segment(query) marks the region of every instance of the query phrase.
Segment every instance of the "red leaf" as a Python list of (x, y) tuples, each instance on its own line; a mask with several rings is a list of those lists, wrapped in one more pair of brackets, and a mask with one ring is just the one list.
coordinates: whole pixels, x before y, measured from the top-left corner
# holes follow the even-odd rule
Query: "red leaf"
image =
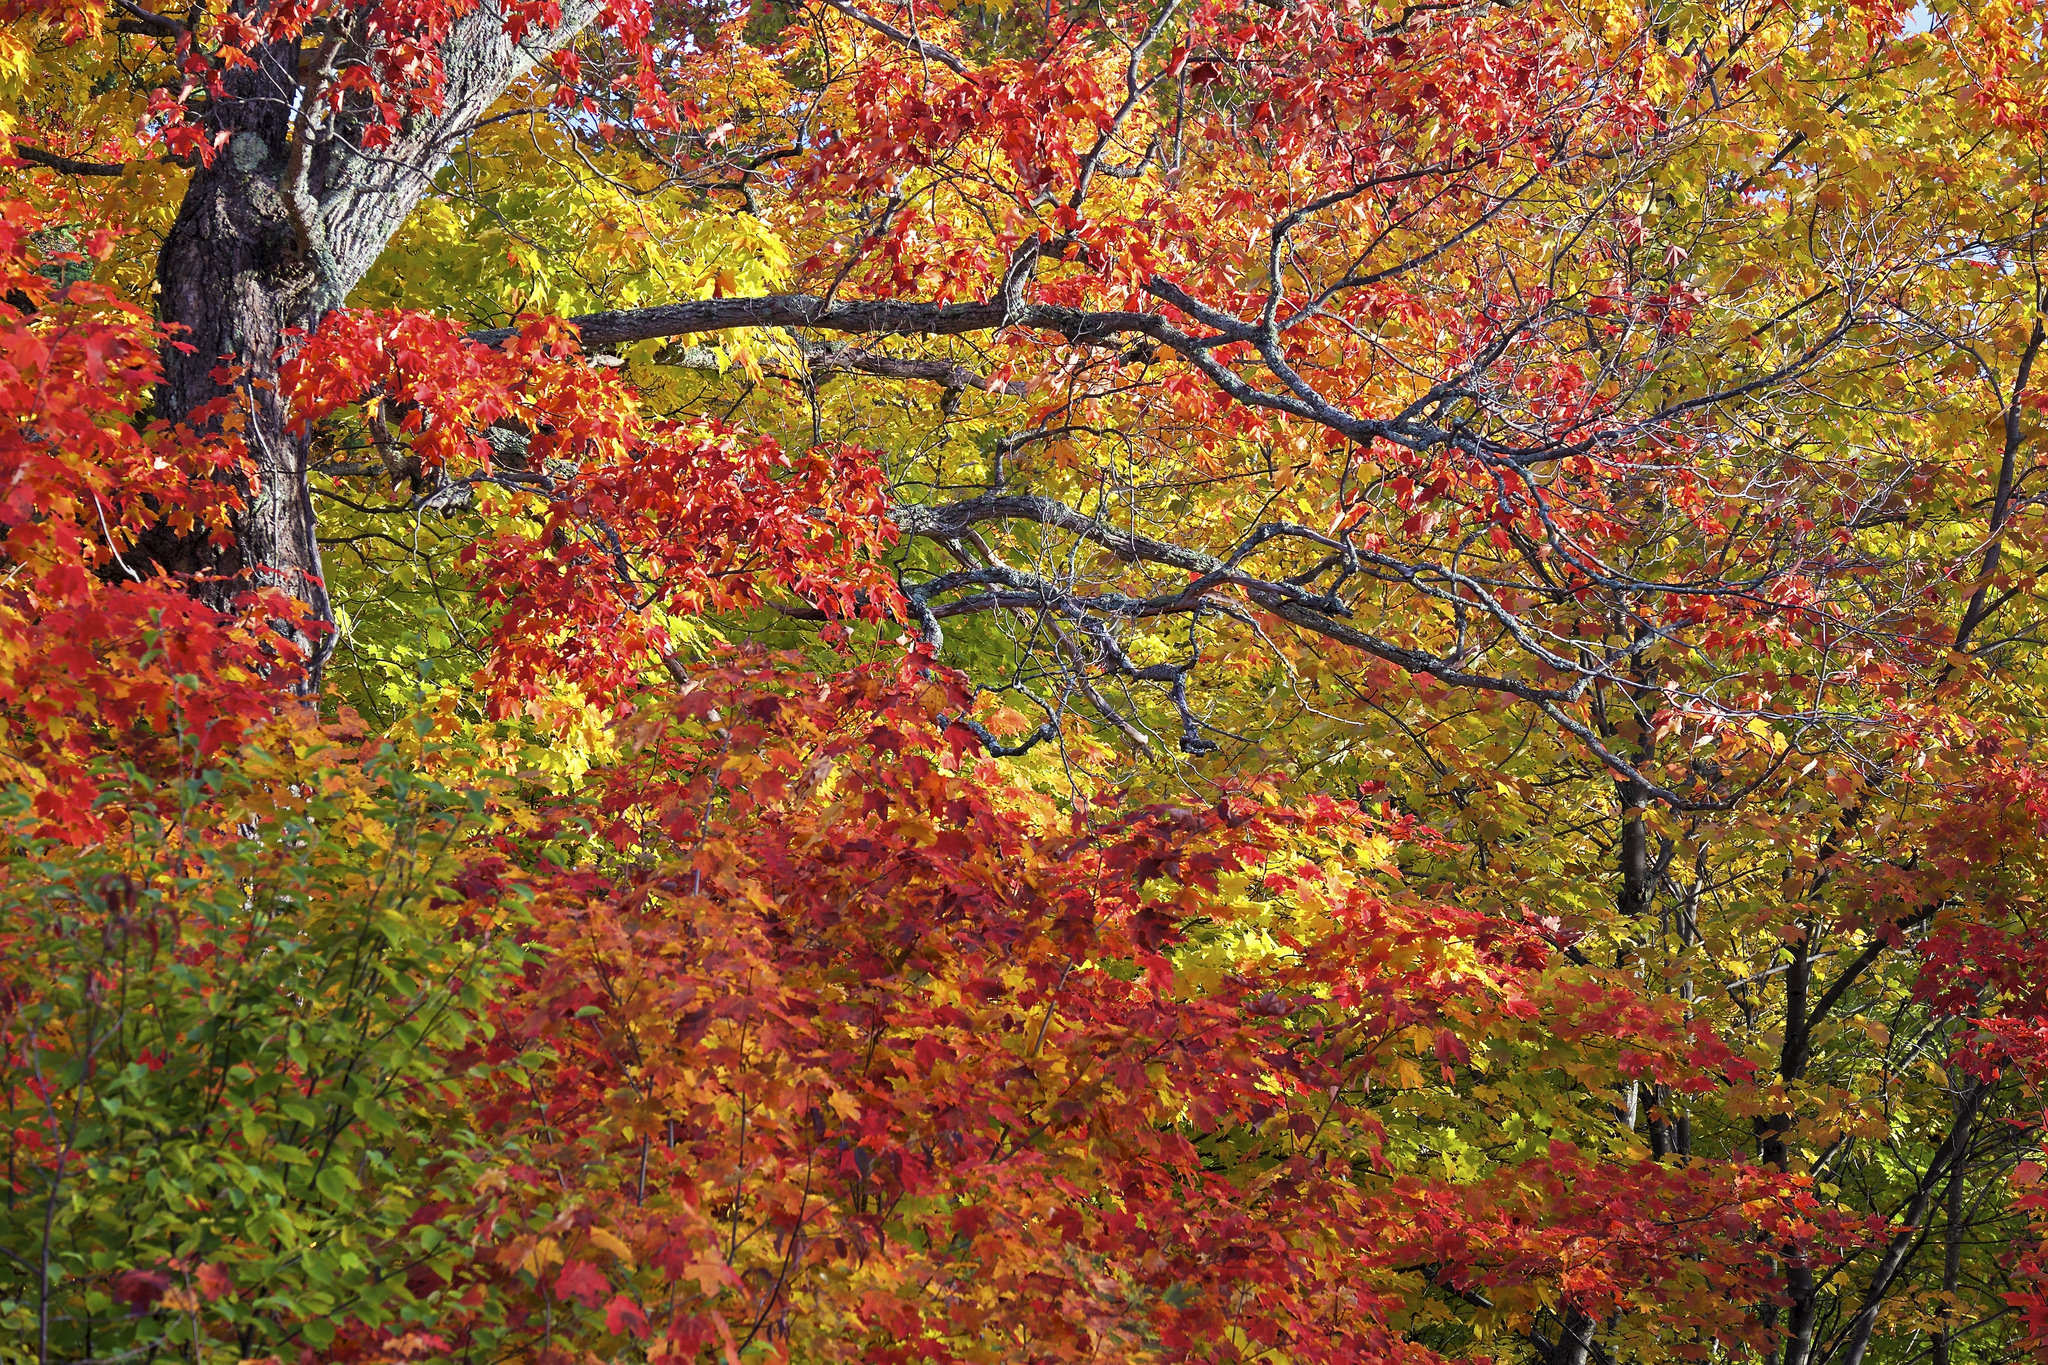
[(606, 1307), (606, 1329), (613, 1335), (630, 1335), (637, 1339), (644, 1339), (648, 1335), (649, 1325), (645, 1313), (629, 1298), (622, 1294), (614, 1297)]
[(589, 1263), (570, 1260), (562, 1269), (555, 1280), (554, 1291), (560, 1297), (579, 1302), (590, 1308), (598, 1307), (610, 1291), (610, 1286), (604, 1274)]

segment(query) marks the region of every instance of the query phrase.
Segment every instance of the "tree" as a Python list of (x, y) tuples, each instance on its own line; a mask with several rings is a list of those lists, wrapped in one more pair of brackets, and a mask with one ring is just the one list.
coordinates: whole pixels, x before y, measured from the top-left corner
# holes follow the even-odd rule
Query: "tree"
[[(160, 415), (180, 421), (226, 391), (214, 371), (232, 362), (260, 475), (227, 551), (166, 531), (147, 548), (165, 567), (270, 575), (324, 619), (305, 442), (273, 381), (291, 333), (312, 330), (362, 282), (455, 148), (537, 61), (560, 52), (561, 103), (633, 174), (747, 196), (793, 194), (818, 235), (805, 270), (822, 292), (697, 300), (581, 317), (588, 348), (753, 325), (883, 335), (1037, 334), (1130, 367), (1178, 361), (1162, 391), (1219, 414), (1224, 441), (1268, 428), (1358, 462), (1361, 488), (1380, 474), (1471, 507), (1429, 529), (1442, 538), (1483, 521), (1512, 572), (1517, 534), (1571, 581), (1657, 603), (1764, 596), (1801, 561), (1772, 537), (1719, 571), (1624, 572), (1604, 562), (1597, 535), (1621, 509), (1578, 507), (1538, 475), (1555, 468), (1568, 488), (1662, 477), (1659, 458), (1727, 443), (1723, 407), (1753, 421), (1842, 357), (1869, 353), (1924, 272), (1968, 247), (1947, 204), (1869, 204), (1896, 244), (1875, 255), (1821, 243), (1784, 260), (1772, 297), (1815, 297), (1816, 319), (1752, 332), (1738, 351), (1695, 325), (1704, 274), (1797, 228), (1800, 204), (1777, 201), (1755, 177), (1705, 176), (1704, 165), (1769, 141), (1748, 119), (1786, 124), (1768, 173), (1846, 204), (1834, 145), (1789, 127), (1827, 111), (1795, 105), (1802, 82), (1861, 81), (1863, 120), (1921, 88), (1949, 33), (1894, 43), (1891, 12), (1847, 12), (1807, 35), (1796, 18), (1701, 11), (1667, 23), (1625, 8), (1508, 16), (1481, 10), (1402, 14), (1166, 8), (958, 33), (975, 62), (857, 10), (819, 52), (783, 48), (784, 61), (857, 60), (847, 82), (824, 80), (799, 116), (754, 113), (755, 89), (702, 98), (735, 59), (725, 42), (696, 47), (637, 8), (569, 7), (556, 19), (522, 9), (434, 13), (400, 36), (380, 10), (317, 16), (271, 6), (197, 22), (131, 14), (114, 25), (162, 48), (175, 89), (138, 70), (160, 141), (198, 163), (157, 262), (160, 308), (193, 348), (168, 355)], [(1381, 576), (1448, 605), (1466, 588), (1417, 527), (1379, 563), (1268, 521), (1241, 528), (1234, 550), (1121, 539), (1071, 505), (1004, 502), (1000, 476), (981, 499), (905, 512), (907, 530), (940, 541), (978, 523), (1048, 520), (1116, 555), (1249, 591), (1259, 609), (1394, 663), (1555, 705), (1576, 693), (1460, 665), (1501, 645), (1574, 677), (1573, 652), (1543, 643), (1552, 626), (1496, 599), (1446, 652), (1347, 626), (1332, 574)], [(977, 581), (967, 569), (912, 594), (922, 608), (969, 597), (1046, 597), (1053, 585)], [(1966, 113), (1989, 92), (1981, 80), (1939, 92), (1944, 110), (2003, 134), (1973, 151), (1994, 163), (2023, 132)], [(1244, 557), (1298, 546), (1329, 565), (1301, 584), (1249, 573)], [(1716, 494), (1693, 474), (1660, 491), (1672, 517), (1711, 518)], [(950, 211), (964, 193), (1009, 206), (967, 228)], [(920, 274), (960, 302), (899, 299)], [(77, 34), (99, 27), (92, 11), (59, 13)], [(2025, 236), (1984, 238), (1984, 250), (2025, 250)], [(1452, 53), (1470, 59), (1455, 80), (1435, 70)], [(1180, 614), (1216, 593), (1181, 589)], [(761, 167), (800, 163), (772, 187)], [(1548, 586), (1525, 564), (1524, 592)]]
[[(2040, 1011), (2029, 984), (2038, 842), (2037, 388), (2038, 19), (2016, 8), (1246, 7), (858, 9), (449, 8), (38, 9), (18, 16), (21, 184), (87, 235), (111, 213), (163, 213), (161, 434), (128, 443), (85, 350), (77, 458), (9, 523), (10, 549), (66, 535), (24, 638), (111, 603), (179, 614), (163, 633), (118, 613), (103, 639), (155, 692), (103, 664), (67, 680), (32, 648), (10, 753), (55, 816), (95, 809), (83, 755), (157, 734), (195, 704), (242, 724), (340, 641), (352, 700), (397, 721), (438, 686), (477, 736), (528, 725), (556, 751), (506, 762), (540, 789), (499, 808), (506, 883), (534, 887), (546, 957), (498, 1013), (535, 1037), (527, 1089), (471, 1092), (522, 1144), (453, 1325), (478, 1342), (636, 1337), (823, 1353), (891, 1334), (930, 1353), (1080, 1349), (1484, 1354), (1498, 1338), (1551, 1361), (1767, 1347), (1786, 1363), (2005, 1356), (2040, 1317), (2034, 1198)], [(1002, 1040), (1063, 990), (1057, 1057), (1079, 1075), (1212, 1019), (1228, 1104), (1204, 1098), (1186, 1052), (1046, 1120), (1049, 1165), (1010, 1182)], [(1349, 991), (1413, 1014), (1415, 1032), (1344, 1058), (1320, 1130), (1301, 1108), (1253, 1115), (1364, 1013), (1324, 1018)], [(1009, 899), (972, 837), (1090, 887), (1099, 938), (1060, 942), (1061, 895)], [(874, 672), (830, 676), (901, 629), (1016, 708)], [(736, 1002), (698, 1023), (723, 1072), (660, 1036), (658, 943), (695, 990)], [(1157, 1265), (1109, 1214), (1113, 1182), (1191, 1210)], [(831, 1086), (863, 1008), (878, 1056), (911, 1055), (900, 1091)], [(843, 922), (832, 891), (882, 849), (901, 905)], [(1122, 1276), (1015, 1275), (1017, 1248), (1053, 1235)], [(1454, 982), (1353, 956), (1436, 938), (1470, 951)], [(1342, 863), (1384, 828), (1392, 870), (1321, 886), (1285, 858)], [(1221, 876), (1277, 875), (1270, 900), (1165, 876), (1188, 845)], [(1008, 976), (949, 926), (971, 902), (1018, 944)], [(645, 1075), (711, 1095), (653, 1144)], [(762, 677), (714, 648), (743, 633), (807, 651)], [(944, 1110), (915, 1079), (950, 1050), (974, 1103)], [(1284, 1147), (1325, 1183), (1246, 1203)], [(862, 1238), (914, 1247), (929, 1278), (884, 1277)], [(685, 1194), (697, 1171), (734, 1171), (733, 1196), (708, 1215)], [(1337, 934), (1302, 909), (1327, 895), (1379, 918)], [(664, 1325), (649, 1267), (700, 1274)], [(168, 492), (132, 462), (171, 449), (187, 481)], [(141, 298), (140, 262), (114, 254), (100, 277)], [(661, 1205), (617, 1195), (645, 1153)], [(1254, 1212), (1278, 1231), (1257, 1256), (1232, 1239)], [(841, 1184), (815, 1208), (799, 1176), (824, 1161)], [(28, 283), (26, 337), (63, 325)], [(1278, 765), (1275, 813), (1240, 805)], [(970, 764), (967, 736), (1031, 778)], [(1039, 1322), (1049, 1300), (1074, 1307), (1069, 1338)], [(850, 997), (839, 955), (874, 964)]]
[[(1531, 1331), (1548, 1280), (1627, 1342), (1761, 1343), (1766, 1327), (1725, 1310), (1768, 1294), (1778, 1238), (1829, 1262), (1865, 1230), (1821, 1209), (1804, 1182), (1749, 1165), (1608, 1161), (1515, 1119), (1532, 1105), (1575, 1106), (1540, 1078), (1546, 1058), (1581, 1071), (1616, 1067), (1685, 1087), (1701, 1071), (1741, 1065), (1714, 1040), (1615, 984), (1554, 972), (1539, 928), (1428, 901), (1405, 887), (1389, 856), (1423, 832), (1326, 801), (1290, 810), (1256, 789), (1228, 794), (1211, 809), (1153, 805), (1088, 825), (1011, 779), (964, 732), (931, 719), (968, 701), (913, 660), (900, 673), (858, 672), (824, 688), (765, 657), (698, 671), (668, 714), (635, 712), (631, 755), (559, 821), (597, 819), (614, 854), (540, 880), (536, 965), (495, 1016), (504, 1084), (481, 1103), (489, 1127), (531, 1133), (530, 1168), (504, 1187), (497, 1265), (531, 1287), (525, 1338), (648, 1340), (655, 1353), (763, 1350), (807, 1360), (1287, 1357), (1423, 1359)], [(1487, 1078), (1464, 1123), (1502, 1124), (1478, 1144), (1441, 1148), (1431, 1076)], [(546, 1061), (514, 1069), (514, 1055), (544, 1045)], [(1433, 1300), (1467, 1305), (1460, 1324)], [(535, 837), (572, 839), (551, 821)]]
[(0, 235), (0, 388), (5, 647), (0, 653), (0, 740), (7, 776), (0, 816), (0, 1128), (7, 1134), (0, 1232), (0, 1358), (17, 1361), (260, 1358), (329, 1344), (344, 1325), (399, 1341), (430, 1342), (437, 1312), (408, 1289), (408, 1276), (467, 1261), (455, 1217), (489, 1147), (444, 1101), (445, 1055), (474, 1036), (487, 986), (518, 960), (500, 926), (505, 911), (466, 898), (458, 853), (483, 813), (481, 795), (435, 780), (435, 770), (479, 777), (459, 748), (432, 740), (354, 746), (279, 702), (291, 666), (267, 631), (203, 607), (178, 583), (134, 574), (122, 543), (166, 523), (200, 537), (226, 525), (215, 478), (238, 464), (235, 445), (137, 419), (156, 371), (158, 331), (74, 269), (86, 264), (28, 204), (7, 203)]

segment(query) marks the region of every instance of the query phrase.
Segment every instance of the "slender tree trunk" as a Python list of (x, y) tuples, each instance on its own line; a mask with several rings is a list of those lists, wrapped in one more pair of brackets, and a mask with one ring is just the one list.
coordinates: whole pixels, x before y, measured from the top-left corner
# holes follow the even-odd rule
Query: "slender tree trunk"
[(1650, 798), (1647, 790), (1634, 782), (1616, 782), (1616, 793), (1623, 815), (1617, 854), (1621, 884), (1616, 906), (1624, 921), (1632, 923), (1646, 915), (1651, 907), (1654, 888), (1653, 866), (1647, 827), (1642, 814)]
[(1547, 1338), (1539, 1327), (1532, 1326), (1525, 1336), (1545, 1365), (1588, 1365), (1588, 1361), (1596, 1355), (1593, 1344), (1596, 1325), (1592, 1318), (1577, 1309), (1560, 1309), (1558, 1338), (1554, 1343)]
[[(1779, 1065), (1780, 1077), (1789, 1084), (1803, 1078), (1807, 1055), (1808, 1002), (1812, 977), (1811, 938), (1814, 926), (1808, 921), (1800, 923), (1801, 936), (1788, 947), (1793, 957), (1785, 973), (1785, 1037)], [(1781, 1365), (1807, 1365), (1812, 1355), (1817, 1305), (1815, 1276), (1794, 1246), (1782, 1248), (1785, 1259), (1785, 1290), (1790, 1303), (1786, 1312)], [(1790, 1113), (1763, 1115), (1752, 1120), (1760, 1164), (1790, 1172), (1789, 1136), (1794, 1120)], [(1766, 1309), (1765, 1325), (1776, 1325), (1776, 1309)]]
[(1855, 1318), (1848, 1324), (1840, 1351), (1832, 1353), (1845, 1365), (1863, 1365), (1885, 1298), (1905, 1265), (1923, 1242), (1924, 1221), (1938, 1183), (1953, 1173), (1959, 1173), (1968, 1160), (1977, 1115), (1991, 1087), (1987, 1082), (1972, 1083), (1958, 1099), (1956, 1117), (1947, 1139), (1935, 1154), (1912, 1199), (1897, 1217), (1903, 1228), (1893, 1236), (1880, 1257)]
[(1585, 1365), (1591, 1352), (1595, 1325), (1592, 1319), (1582, 1312), (1572, 1311), (1566, 1316), (1557, 1360), (1559, 1365)]
[(1932, 1348), (1934, 1365), (1951, 1365), (1956, 1314), (1952, 1298), (1959, 1287), (1963, 1249), (1966, 1159), (1967, 1147), (1964, 1153), (1952, 1162), (1944, 1197), (1945, 1215), (1942, 1290), (1946, 1297), (1939, 1310), (1942, 1326), (1935, 1336)]

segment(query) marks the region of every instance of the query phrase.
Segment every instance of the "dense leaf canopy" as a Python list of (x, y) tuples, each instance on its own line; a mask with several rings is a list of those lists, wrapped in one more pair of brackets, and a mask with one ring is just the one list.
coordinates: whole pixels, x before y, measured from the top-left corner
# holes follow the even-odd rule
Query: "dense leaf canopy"
[(1118, 1362), (1979, 1365), (2048, 1357), (2048, 845), (2047, 462), (2048, 25), (2018, 1), (1532, 0), (758, 1), (750, 7), (664, 0), (0, 0), (0, 1362)]

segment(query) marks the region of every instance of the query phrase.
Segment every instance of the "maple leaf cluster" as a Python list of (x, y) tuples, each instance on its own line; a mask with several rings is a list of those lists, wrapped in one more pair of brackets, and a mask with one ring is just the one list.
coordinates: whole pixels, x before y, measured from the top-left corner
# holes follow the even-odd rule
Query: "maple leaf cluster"
[(0, 638), (0, 1362), (1134, 1362), (1989, 1364), (2048, 1354), (2047, 706), (2043, 398), (2047, 28), (2030, 5), (1468, 4), (655, 4), (648, 0), (276, 0), (175, 14), (129, 0), (21, 0), (1, 6)]
[(203, 438), (146, 418), (146, 388), (158, 375), (163, 333), (132, 305), (85, 278), (63, 282), (68, 265), (106, 255), (106, 239), (71, 240), (51, 214), (11, 202), (0, 225), (0, 376), (6, 413), (0, 432), (5, 491), (0, 496), (0, 628), (11, 642), (0, 662), (0, 746), (10, 788), (28, 797), (44, 829), (81, 842), (106, 834), (97, 767), (110, 757), (157, 768), (175, 767), (181, 747), (205, 756), (229, 745), (275, 710), (278, 684), (297, 665), (289, 650), (197, 601), (187, 586), (161, 579), (143, 580), (128, 561), (145, 534), (225, 535), (232, 504), (221, 497), (221, 477), (242, 459), (230, 437)]

